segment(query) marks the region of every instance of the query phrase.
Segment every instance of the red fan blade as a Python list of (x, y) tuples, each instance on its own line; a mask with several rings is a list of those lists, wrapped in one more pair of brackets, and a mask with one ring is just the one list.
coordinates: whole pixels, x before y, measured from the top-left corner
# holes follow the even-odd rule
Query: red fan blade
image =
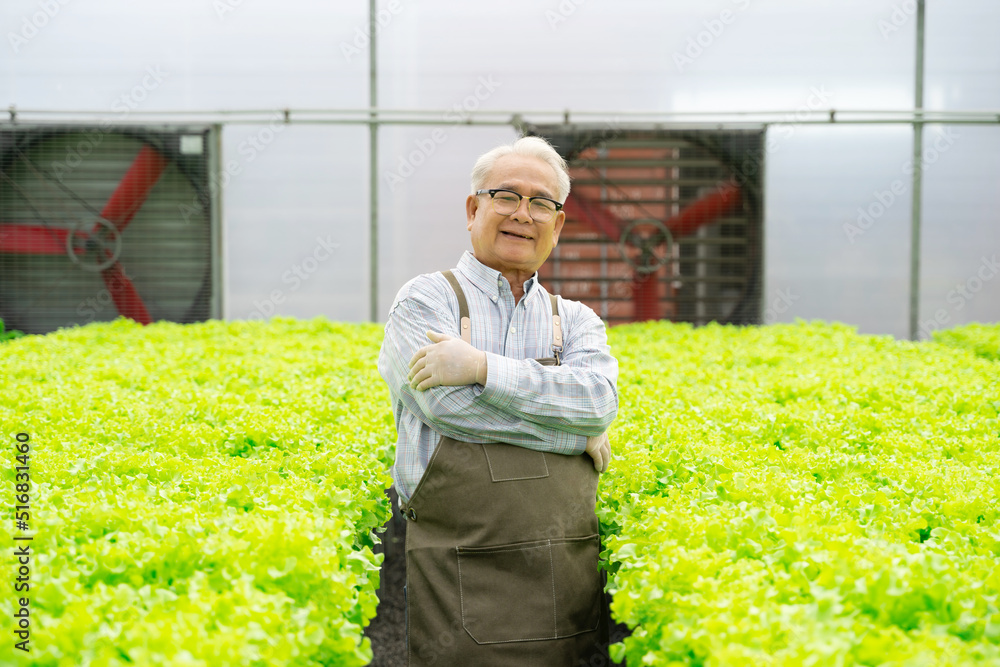
[(705, 196), (689, 205), (682, 211), (675, 216), (666, 221), (666, 225), (675, 237), (685, 236), (695, 231), (698, 227), (710, 223), (729, 212), (738, 206), (740, 202), (740, 189), (734, 184), (730, 182), (720, 185), (717, 191)]
[[(740, 190), (733, 182), (720, 185), (717, 191), (707, 195), (685, 207), (683, 211), (664, 222), (667, 227), (675, 237), (688, 235), (701, 226), (708, 224), (737, 207), (740, 201)], [(621, 229), (626, 225), (625, 221), (606, 207), (584, 196), (571, 194), (567, 200), (564, 208), (568, 216), (586, 223), (613, 242), (619, 241)]]
[(613, 242), (618, 242), (621, 230), (625, 223), (621, 218), (604, 206), (586, 197), (571, 193), (564, 205), (564, 210), (568, 217), (587, 223), (599, 233), (604, 235)]
[(102, 271), (102, 276), (106, 286), (117, 309), (120, 314), (144, 325), (151, 323), (151, 319), (143, 302), (130, 279), (125, 274), (120, 263), (116, 261), (113, 265)]
[[(720, 185), (717, 190), (688, 205), (681, 212), (667, 220), (665, 224), (675, 238), (690, 234), (700, 227), (709, 224), (737, 207), (741, 196), (740, 190), (732, 181)], [(626, 221), (605, 206), (584, 196), (570, 194), (564, 208), (568, 216), (585, 223), (614, 242), (618, 242)], [(632, 292), (636, 321), (659, 319), (662, 315), (657, 281), (652, 275), (636, 272), (633, 277)]]
[[(102, 210), (101, 216), (116, 226), (122, 232), (145, 201), (150, 191), (156, 183), (168, 164), (168, 160), (150, 145), (144, 145)], [(152, 321), (142, 300), (130, 279), (125, 275), (118, 261), (102, 272), (102, 276), (112, 298), (120, 314), (144, 325)], [(95, 226), (93, 233), (97, 233), (99, 226)]]
[[(120, 232), (127, 226), (146, 198), (168, 164), (168, 160), (155, 149), (147, 144), (142, 148), (101, 212), (101, 217), (111, 221)], [(94, 227), (93, 233), (97, 233), (98, 227)]]
[[(33, 225), (6, 224), (0, 226), (0, 253), (42, 255), (66, 255), (67, 238), (69, 230), (62, 228), (51, 228)], [(78, 231), (77, 235), (84, 236), (83, 232)], [(81, 249), (77, 249), (75, 253), (80, 254)]]

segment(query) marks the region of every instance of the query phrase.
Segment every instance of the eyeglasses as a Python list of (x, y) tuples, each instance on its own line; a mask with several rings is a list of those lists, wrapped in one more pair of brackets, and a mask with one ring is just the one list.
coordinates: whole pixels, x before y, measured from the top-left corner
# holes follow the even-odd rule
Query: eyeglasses
[(492, 207), (497, 214), (505, 216), (513, 214), (518, 208), (522, 199), (528, 199), (528, 211), (531, 218), (538, 222), (548, 222), (557, 212), (563, 208), (562, 204), (546, 197), (537, 196), (533, 197), (525, 197), (514, 191), (503, 189), (482, 189), (475, 192), (476, 195), (489, 194), (492, 200)]

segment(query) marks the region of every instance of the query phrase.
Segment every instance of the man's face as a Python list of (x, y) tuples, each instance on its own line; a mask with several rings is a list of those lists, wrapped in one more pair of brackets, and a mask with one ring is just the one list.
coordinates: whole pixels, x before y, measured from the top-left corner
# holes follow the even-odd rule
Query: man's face
[(548, 164), (538, 158), (508, 155), (498, 159), (484, 187), (489, 189), (500, 188), (511, 190), (524, 196), (515, 212), (508, 215), (500, 215), (495, 212), (489, 194), (470, 195), (467, 200), (467, 228), (470, 232), (475, 257), (485, 265), (504, 273), (515, 271), (533, 273), (541, 266), (557, 243), (565, 218), (564, 212), (559, 211), (546, 222), (539, 222), (532, 219), (528, 212), (528, 197), (541, 196), (556, 200), (556, 174)]

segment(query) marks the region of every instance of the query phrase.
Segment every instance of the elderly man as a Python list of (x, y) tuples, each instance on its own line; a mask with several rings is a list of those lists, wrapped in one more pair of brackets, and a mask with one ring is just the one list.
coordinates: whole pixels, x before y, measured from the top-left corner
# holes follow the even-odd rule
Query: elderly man
[(407, 638), (409, 665), (514, 666), (589, 665), (607, 641), (607, 617), (598, 562), (600, 548), (595, 507), (598, 474), (606, 469), (611, 455), (606, 430), (617, 414), (617, 361), (610, 355), (604, 324), (588, 306), (548, 294), (536, 273), (556, 245), (566, 217), (561, 207), (569, 192), (570, 181), (565, 162), (543, 138), (526, 137), (483, 154), (474, 167), (466, 211), (473, 252), (465, 252), (454, 270), (418, 276), (401, 288), (389, 313), (378, 369), (389, 386), (398, 435), (393, 477), (407, 523)]

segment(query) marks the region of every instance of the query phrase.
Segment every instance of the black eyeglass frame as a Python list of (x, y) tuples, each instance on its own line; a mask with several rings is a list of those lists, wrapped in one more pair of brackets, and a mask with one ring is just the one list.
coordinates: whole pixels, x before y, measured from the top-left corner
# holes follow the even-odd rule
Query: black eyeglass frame
[(488, 194), (491, 198), (491, 203), (494, 198), (496, 193), (501, 192), (509, 193), (518, 197), (518, 201), (515, 210), (519, 207), (522, 199), (528, 199), (529, 213), (531, 205), (534, 200), (540, 200), (552, 203), (557, 214), (563, 208), (563, 204), (547, 197), (539, 196), (527, 197), (515, 191), (504, 188), (495, 188), (493, 189), (481, 189), (475, 192), (475, 195)]

